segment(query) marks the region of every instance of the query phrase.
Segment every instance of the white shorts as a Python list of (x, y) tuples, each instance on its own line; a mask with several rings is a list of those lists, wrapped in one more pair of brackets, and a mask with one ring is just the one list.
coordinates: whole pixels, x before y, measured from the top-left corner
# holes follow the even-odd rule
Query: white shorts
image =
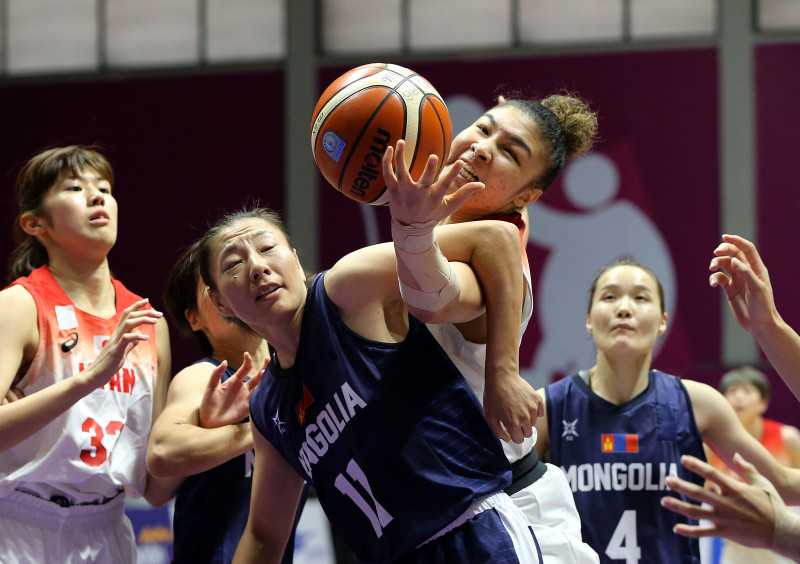
[(0, 500), (0, 561), (4, 564), (40, 564), (44, 563), (75, 564), (135, 564), (137, 556), (135, 539), (131, 523), (124, 514), (125, 495), (121, 494), (103, 505), (77, 505), (65, 507), (23, 492), (15, 491)]
[(577, 511), (572, 493), (565, 475), (559, 467), (548, 463), (547, 470), (537, 481), (511, 496), (515, 505), (520, 508), (532, 526), (546, 563), (561, 564), (599, 564), (599, 557), (591, 547), (582, 541), (580, 516)]

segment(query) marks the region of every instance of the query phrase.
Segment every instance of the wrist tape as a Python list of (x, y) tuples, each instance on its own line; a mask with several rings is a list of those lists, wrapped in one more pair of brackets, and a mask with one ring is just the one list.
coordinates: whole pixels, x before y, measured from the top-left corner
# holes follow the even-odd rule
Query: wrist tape
[(437, 222), (433, 220), (427, 222), (402, 225), (392, 218), (391, 225), (392, 237), (397, 258), (406, 268), (420, 289), (411, 288), (398, 276), (401, 295), (408, 306), (429, 311), (437, 311), (453, 300), (459, 293), (459, 282), (448, 261), (442, 254), (436, 243), (434, 231)]

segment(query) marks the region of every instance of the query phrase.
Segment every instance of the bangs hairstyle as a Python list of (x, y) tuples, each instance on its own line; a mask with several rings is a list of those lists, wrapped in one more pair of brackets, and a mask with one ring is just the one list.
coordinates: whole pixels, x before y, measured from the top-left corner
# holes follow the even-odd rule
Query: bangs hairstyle
[(610, 264), (603, 268), (597, 275), (593, 281), (589, 290), (588, 297), (588, 301), (587, 314), (591, 313), (592, 301), (597, 288), (597, 284), (602, 276), (611, 269), (621, 266), (629, 266), (637, 268), (643, 271), (652, 277), (656, 284), (659, 300), (660, 310), (662, 314), (666, 312), (665, 305), (665, 297), (663, 288), (659, 279), (651, 269), (637, 262), (630, 259), (621, 259)]
[(103, 179), (114, 185), (114, 173), (109, 161), (92, 146), (73, 145), (45, 150), (32, 158), (24, 165), (17, 176), (15, 193), (17, 206), (17, 214), (14, 226), (14, 239), (17, 245), (9, 258), (9, 280), (13, 280), (21, 276), (26, 276), (36, 268), (48, 263), (48, 257), (45, 249), (37, 239), (26, 234), (19, 225), (20, 220), (24, 214), (29, 213), (39, 216), (43, 211), (43, 203), (46, 192), (59, 181), (71, 174), (76, 176), (88, 169), (94, 170)]

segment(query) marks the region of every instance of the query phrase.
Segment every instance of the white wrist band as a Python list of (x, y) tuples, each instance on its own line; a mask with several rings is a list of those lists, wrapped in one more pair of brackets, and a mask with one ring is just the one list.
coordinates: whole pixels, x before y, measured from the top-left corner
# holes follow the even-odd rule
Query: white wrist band
[(776, 525), (773, 537), (773, 550), (778, 553), (789, 558), (794, 559), (800, 558), (800, 516), (789, 512), (784, 505), (782, 515), (775, 515)]
[(400, 292), (407, 306), (428, 311), (438, 311), (457, 296), (460, 288), (458, 279), (447, 260), (442, 254), (436, 243), (434, 234), (435, 220), (417, 224), (403, 225), (392, 219), (391, 224), (392, 236), (398, 261), (403, 263), (419, 289), (412, 288), (399, 277)]

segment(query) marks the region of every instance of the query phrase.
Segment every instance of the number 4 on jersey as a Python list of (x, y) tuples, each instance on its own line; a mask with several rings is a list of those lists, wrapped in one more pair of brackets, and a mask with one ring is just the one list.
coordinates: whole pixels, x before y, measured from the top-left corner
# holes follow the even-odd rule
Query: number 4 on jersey
[(626, 564), (636, 564), (641, 558), (641, 550), (638, 544), (636, 518), (636, 510), (625, 510), (605, 550), (606, 555), (613, 560), (624, 560)]
[(372, 507), (356, 489), (355, 484), (341, 473), (337, 477), (335, 481), (336, 488), (342, 493), (351, 499), (370, 521), (377, 537), (380, 538), (386, 525), (391, 522), (393, 518), (377, 501), (373, 495), (367, 479), (363, 471), (352, 458), (348, 464), (346, 469), (347, 473), (351, 479), (356, 481), (366, 492), (369, 496), (372, 502)]

